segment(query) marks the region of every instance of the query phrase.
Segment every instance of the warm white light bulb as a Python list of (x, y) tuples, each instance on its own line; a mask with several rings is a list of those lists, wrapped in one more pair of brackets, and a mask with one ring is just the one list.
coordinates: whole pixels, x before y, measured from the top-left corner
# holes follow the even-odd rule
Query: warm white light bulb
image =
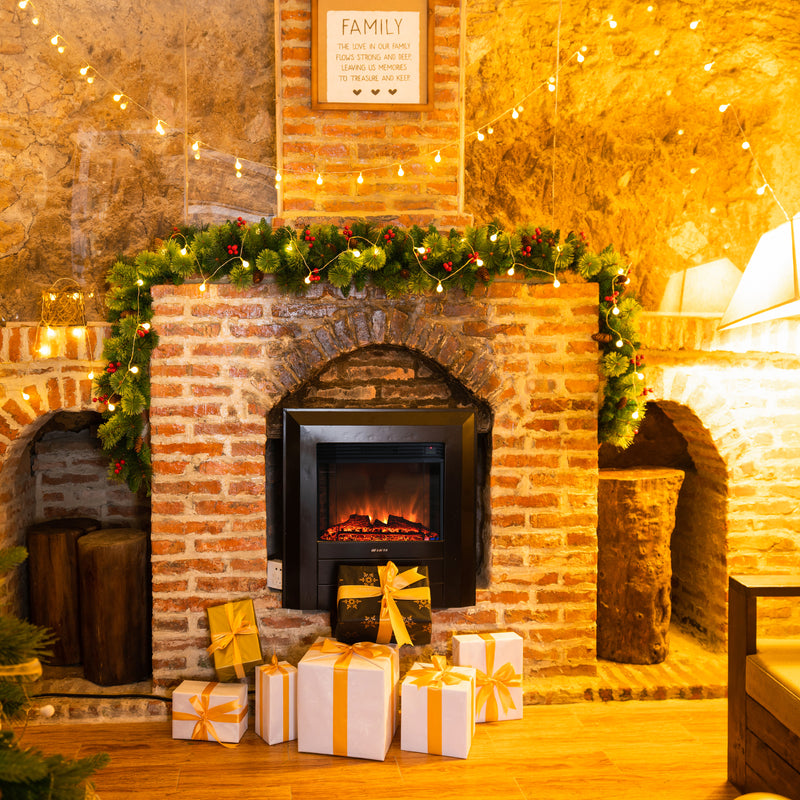
[(437, 285), (436, 289), (437, 293), (442, 293), (443, 291), (443, 286), (441, 282), (440, 281)]
[(93, 380), (95, 376), (93, 371), (90, 371), (87, 375), (87, 377), (89, 380)]
[(141, 326), (145, 331), (149, 331), (151, 327), (150, 323), (148, 322), (146, 322), (141, 325)]
[(556, 277), (553, 282), (554, 289), (555, 288), (559, 288), (561, 284), (559, 280)]
[(611, 17), (608, 21), (609, 27), (614, 30), (617, 26), (617, 22), (612, 18)]
[(180, 249), (180, 253), (183, 257), (184, 256), (187, 254), (187, 249), (185, 246)]
[(373, 250), (373, 255), (377, 256), (378, 254), (379, 256), (379, 248), (375, 247)]
[(555, 92), (556, 88), (555, 84), (548, 84), (548, 89), (551, 93), (554, 92)]
[(517, 111), (521, 114), (524, 110), (524, 108), (522, 105), (518, 105), (517, 107)]
[(489, 238), (491, 242), (496, 242), (498, 237), (498, 235), (495, 231)]
[(729, 104), (721, 104), (719, 107), (719, 109), (720, 113), (724, 113), (727, 109), (729, 106)]
[(704, 69), (706, 72), (710, 72), (713, 68), (715, 63), (714, 61), (710, 62), (709, 62), (704, 65)]
[(636, 375), (637, 379), (639, 380), (643, 380), (644, 378), (644, 374), (640, 372), (639, 371)]
[(639, 413), (638, 411), (634, 411), (632, 414), (632, 419), (638, 419), (639, 417)]
[(24, 9), (27, 7), (28, 1), (29, 0), (19, 0), (18, 4), (19, 8)]
[(234, 165), (236, 170), (239, 171), (242, 169), (242, 165), (238, 157), (237, 157)]
[(239, 170), (237, 170), (236, 173), (236, 177), (238, 178), (242, 178), (242, 172)]
[(127, 107), (127, 102), (123, 100), (120, 104), (120, 108), (124, 111)]
[(579, 63), (583, 63), (585, 61), (585, 57), (580, 52), (578, 53), (577, 54), (577, 60)]
[(293, 248), (291, 243), (286, 245), (286, 252), (292, 252)]
[(419, 254), (425, 254), (425, 248), (423, 247), (418, 247), (417, 250)]
[(690, 169), (690, 174), (692, 174), (693, 175), (697, 173), (698, 169), (699, 168), (694, 167)]
[(250, 264), (248, 260), (242, 259), (241, 262), (242, 266), (244, 269), (248, 269), (250, 266)]
[(360, 172), (357, 178), (357, 183), (359, 184), (363, 184), (363, 176)]
[(517, 119), (519, 118), (519, 114), (515, 107), (512, 112), (512, 117), (513, 119)]
[(477, 132), (477, 137), (478, 141), (484, 141), (485, 137), (485, 135), (480, 131)]
[(307, 275), (304, 279), (304, 283), (306, 284), (310, 284), (311, 282), (311, 280), (310, 275)]
[(207, 288), (206, 283), (204, 282), (200, 285), (199, 290), (201, 292), (205, 292)]
[(509, 276), (513, 276), (515, 274), (515, 270), (514, 266), (511, 266), (507, 271), (507, 275)]
[(26, 401), (30, 399), (30, 395), (26, 392), (23, 390), (21, 393), (22, 398)]
[(404, 175), (404, 171), (401, 164), (398, 167), (397, 174), (400, 178), (401, 177)]
[(136, 280), (136, 285), (141, 287), (142, 286), (144, 285), (144, 281), (140, 278)]
[(114, 102), (119, 102), (121, 99), (123, 94), (117, 93), (113, 95), (113, 98)]
[(696, 30), (700, 22), (699, 20), (695, 20), (691, 22), (689, 26), (691, 30)]
[(481, 267), (485, 264), (484, 263), (482, 259), (478, 258), (475, 263), (476, 263), (476, 266)]
[(765, 192), (767, 188), (768, 184), (765, 183), (757, 188), (756, 193), (759, 195), (763, 195)]
[(135, 365), (130, 368), (130, 372), (133, 374), (138, 374), (139, 370), (138, 366), (135, 366)]
[(79, 339), (83, 337), (84, 333), (84, 328), (80, 327), (76, 327), (72, 329), (72, 334), (75, 339)]
[(434, 159), (434, 160), (436, 163), (440, 163), (441, 162), (441, 158), (440, 151), (437, 151), (437, 153)]
[(156, 126), (156, 130), (161, 136), (165, 135), (165, 129), (160, 119), (159, 119)]
[(36, 26), (38, 26), (40, 22), (40, 20), (38, 16), (34, 16), (31, 20), (32, 24)]
[(741, 147), (742, 145), (742, 149), (747, 150), (750, 148), (750, 143), (747, 141), (743, 141)]
[(51, 353), (51, 348), (48, 344), (44, 344), (39, 348), (39, 352), (42, 356), (46, 357), (50, 355)]
[(620, 315), (620, 311), (618, 307), (616, 306), (614, 306), (612, 310), (612, 314), (616, 316)]
[(115, 411), (116, 406), (115, 405), (115, 404), (110, 402), (107, 406), (108, 411), (112, 412)]
[(487, 129), (487, 134), (491, 135), (492, 133), (493, 135), (494, 131), (493, 127), (489, 126)]
[(195, 152), (199, 150), (199, 141), (195, 141), (192, 145), (191, 147), (194, 152), (195, 150)]
[(361, 252), (359, 250), (355, 249), (352, 251), (355, 258), (359, 258), (361, 256)]
[(659, 56), (661, 52), (659, 49), (657, 49), (653, 51), (654, 56)]
[(46, 330), (47, 336), (52, 339), (56, 337), (56, 331), (52, 328), (48, 326)]
[(65, 50), (65, 48), (63, 45), (59, 45), (57, 49), (57, 51), (61, 54), (63, 54)]
[(624, 343), (622, 339), (618, 339), (615, 344), (616, 346), (616, 347), (620, 348), (622, 347)]
[(275, 177), (276, 184), (282, 181), (282, 175), (280, 171), (281, 170), (276, 170)]
[(89, 66), (83, 66), (79, 71), (82, 76), (86, 76), (87, 73), (89, 69)]
[(678, 129), (677, 133), (680, 137), (681, 136), (684, 134), (684, 129)]
[(56, 45), (58, 44), (59, 36), (59, 34), (55, 34), (50, 40), (51, 44), (55, 46)]
[(317, 185), (322, 185), (323, 183), (323, 179), (321, 174), (322, 173), (318, 174), (316, 181)]

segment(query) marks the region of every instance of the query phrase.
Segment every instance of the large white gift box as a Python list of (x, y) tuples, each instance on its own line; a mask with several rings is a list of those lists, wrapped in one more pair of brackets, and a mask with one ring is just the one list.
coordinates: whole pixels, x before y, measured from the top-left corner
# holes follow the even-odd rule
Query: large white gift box
[(433, 656), (433, 663), (416, 662), (405, 676), (401, 685), (401, 749), (405, 750), (463, 758), (467, 758), (470, 750), (475, 727), (474, 704), (476, 669), (469, 667), (447, 666), (444, 656)]
[(222, 744), (239, 742), (248, 728), (248, 710), (247, 685), (240, 683), (225, 683), (184, 680), (174, 691), (172, 698), (172, 738), (216, 741)]
[(285, 661), (278, 662), (277, 656), (273, 656), (272, 663), (255, 667), (255, 732), (270, 745), (297, 739), (297, 668)]
[(455, 664), (475, 667), (477, 671), (476, 721), (480, 723), (502, 720), (521, 719), (523, 715), (523, 699), (522, 676), (523, 659), (522, 638), (514, 632), (506, 631), (480, 634), (458, 634), (453, 636), (453, 660)]
[(395, 648), (366, 642), (347, 645), (328, 638), (319, 638), (298, 663), (298, 751), (380, 760), (384, 760), (396, 729), (397, 693), (399, 673), (399, 659)]

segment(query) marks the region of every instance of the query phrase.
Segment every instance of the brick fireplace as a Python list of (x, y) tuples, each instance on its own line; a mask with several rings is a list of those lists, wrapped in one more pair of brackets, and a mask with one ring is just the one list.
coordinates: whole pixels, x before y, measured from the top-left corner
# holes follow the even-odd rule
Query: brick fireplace
[(205, 607), (244, 595), (253, 596), (266, 651), (296, 659), (316, 636), (330, 632), (327, 612), (282, 608), (281, 592), (266, 587), (267, 559), (279, 550), (280, 416), (281, 407), (472, 407), (478, 411), (487, 510), (478, 525), (481, 540), (475, 605), (434, 611), (433, 648), (444, 650), (453, 631), (510, 627), (524, 635), (527, 671), (541, 675), (594, 675), (594, 653), (598, 377), (596, 343), (596, 286), (577, 283), (554, 287), (500, 281), (470, 297), (388, 299), (370, 289), (346, 297), (317, 286), (304, 298), (289, 298), (267, 281), (245, 292), (217, 284), (201, 295), (196, 285), (154, 287), (154, 326), (161, 340), (152, 362), (151, 432), (154, 463), (152, 510), (153, 594), (153, 676), (157, 685), (168, 685), (184, 675), (209, 675)]

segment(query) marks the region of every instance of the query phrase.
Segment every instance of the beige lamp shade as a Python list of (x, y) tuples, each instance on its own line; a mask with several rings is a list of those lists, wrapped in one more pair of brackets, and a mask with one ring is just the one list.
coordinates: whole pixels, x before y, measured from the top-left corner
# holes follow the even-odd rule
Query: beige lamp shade
[(726, 309), (742, 276), (741, 272), (727, 257), (686, 269), (670, 276), (658, 310), (663, 313), (693, 315), (704, 315), (720, 316)]
[(798, 219), (794, 218), (762, 236), (757, 245), (734, 294), (725, 312), (720, 326), (721, 330), (800, 314), (800, 277), (798, 273), (797, 243)]

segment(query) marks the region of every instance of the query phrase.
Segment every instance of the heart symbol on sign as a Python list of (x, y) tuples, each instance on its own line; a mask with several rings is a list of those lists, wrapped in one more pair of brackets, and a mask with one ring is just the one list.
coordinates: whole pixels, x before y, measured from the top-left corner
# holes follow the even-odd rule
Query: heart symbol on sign
[(397, 91), (397, 89), (390, 89), (388, 90), (391, 95), (394, 95)]
[(372, 89), (371, 92), (374, 96), (375, 95), (379, 94), (380, 90), (378, 89)]
[(355, 95), (359, 95), (360, 94), (362, 90), (360, 89), (354, 89), (353, 92)]

